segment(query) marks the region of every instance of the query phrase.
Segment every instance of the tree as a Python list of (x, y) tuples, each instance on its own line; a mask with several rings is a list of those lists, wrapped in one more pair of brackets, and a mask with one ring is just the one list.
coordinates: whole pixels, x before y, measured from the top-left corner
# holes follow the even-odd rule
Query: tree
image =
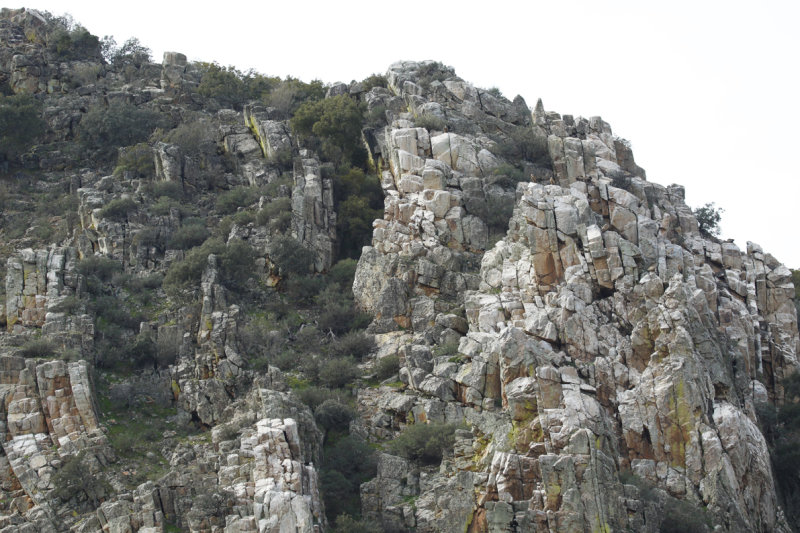
[(694, 210), (694, 214), (697, 220), (700, 232), (706, 236), (718, 236), (720, 232), (720, 227), (721, 215), (724, 211), (724, 209), (715, 207), (715, 204), (712, 202)]
[(308, 138), (314, 136), (318, 137), (322, 143), (322, 152), (329, 159), (342, 163), (349, 162), (360, 163), (365, 157), (358, 152), (364, 151), (361, 145), (361, 137), (362, 113), (357, 103), (347, 95), (339, 95), (320, 101), (309, 101), (299, 107), (290, 122), (293, 131), (302, 137)]
[(29, 95), (0, 96), (0, 162), (15, 160), (32, 146), (37, 138), (44, 133), (46, 124), (41, 117), (41, 104)]

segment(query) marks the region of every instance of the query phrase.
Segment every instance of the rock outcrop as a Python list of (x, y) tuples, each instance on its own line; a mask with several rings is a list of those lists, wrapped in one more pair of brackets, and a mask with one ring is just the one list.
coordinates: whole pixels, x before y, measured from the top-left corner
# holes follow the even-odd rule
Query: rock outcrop
[[(361, 257), (354, 290), (362, 306), (376, 314), (375, 331), (392, 329), (389, 319), (406, 330), (400, 337), (383, 335), (384, 350), (400, 354), (407, 392), (361, 398), (365, 430), (376, 436), (411, 419), (469, 423), (473, 431), (459, 433), (453, 459), (437, 472), (412, 473), (383, 456), (375, 484), (364, 488), (366, 510), (389, 527), (436, 531), (507, 531), (513, 522), (520, 531), (572, 531), (655, 530), (660, 519), (641, 491), (627, 481), (631, 475), (657, 489), (658, 506), (671, 497), (708, 510), (715, 523), (730, 531), (789, 531), (779, 509), (766, 441), (758, 429), (755, 405), (782, 400), (781, 379), (797, 369), (798, 334), (790, 272), (752, 242), (745, 251), (702, 234), (679, 186), (665, 187), (646, 181), (626, 142), (613, 136), (606, 122), (545, 113), (541, 101), (533, 114), (531, 127), (545, 135), (553, 166), (551, 183), (519, 183), (507, 233), (494, 246), (486, 246), (485, 212), (466, 203), (467, 191), (487, 191), (486, 172), (499, 164), (480, 150), (482, 116), (473, 113), (477, 133), (458, 135), (411, 127), (401, 117), (386, 132), (386, 217), (375, 222), (373, 244)], [(397, 64), (390, 69), (391, 88), (415, 109), (433, 109), (456, 122), (467, 106), (484, 112), (487, 127), (512, 114), (479, 105), (481, 92), (450, 78), (421, 89), (413, 80), (419, 64)], [(435, 356), (429, 345), (460, 338), (456, 357)], [(457, 306), (463, 305), (469, 329), (450, 326)]]

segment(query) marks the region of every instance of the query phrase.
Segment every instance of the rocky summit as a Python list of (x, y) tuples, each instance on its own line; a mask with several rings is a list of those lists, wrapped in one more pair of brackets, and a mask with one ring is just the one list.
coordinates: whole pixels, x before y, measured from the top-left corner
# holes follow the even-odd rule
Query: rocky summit
[(135, 38), (118, 47), (65, 18), (30, 9), (0, 11), (0, 253), (5, 272), (0, 350), (0, 532), (223, 532), (227, 533), (418, 532), (787, 532), (798, 526), (800, 436), (797, 316), (792, 272), (754, 242), (744, 250), (715, 236), (714, 213), (687, 207), (683, 186), (650, 183), (626, 142), (601, 117), (572, 117), (474, 86), (437, 61), (399, 62), (365, 80), (330, 84), (275, 78), (166, 54), (159, 65)]

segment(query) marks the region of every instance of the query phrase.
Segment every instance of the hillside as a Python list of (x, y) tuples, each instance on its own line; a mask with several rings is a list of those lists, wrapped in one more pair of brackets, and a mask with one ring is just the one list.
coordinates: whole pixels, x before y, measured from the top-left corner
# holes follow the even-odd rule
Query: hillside
[(601, 117), (572, 117), (474, 86), (437, 61), (399, 62), (365, 80), (330, 84), (284, 79), (187, 60), (184, 54), (169, 51), (158, 64), (135, 39), (118, 47), (63, 19), (29, 9), (0, 11), (0, 259), (6, 278), (0, 342), (0, 484), (0, 532), (392, 532), (792, 531), (796, 525), (800, 443), (797, 316), (792, 272), (753, 242), (745, 250), (714, 237), (714, 214), (687, 207), (682, 186), (650, 183), (626, 142)]

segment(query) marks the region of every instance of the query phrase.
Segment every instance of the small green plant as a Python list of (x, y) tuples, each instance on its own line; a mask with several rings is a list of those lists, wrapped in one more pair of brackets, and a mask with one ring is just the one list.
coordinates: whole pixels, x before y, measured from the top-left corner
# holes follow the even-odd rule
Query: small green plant
[(138, 207), (135, 201), (130, 198), (118, 198), (111, 201), (99, 211), (98, 216), (102, 219), (118, 222), (123, 222), (127, 220), (128, 215)]
[(239, 207), (246, 207), (257, 201), (259, 196), (259, 192), (256, 188), (248, 187), (238, 187), (219, 194), (216, 201), (216, 209), (221, 214), (230, 214), (236, 212)]
[(153, 155), (151, 147), (145, 143), (140, 143), (120, 150), (117, 165), (114, 169), (114, 175), (120, 177), (130, 174), (133, 178), (145, 179), (151, 179), (155, 174), (155, 168)]
[(424, 465), (434, 465), (440, 463), (445, 451), (451, 449), (455, 441), (455, 433), (457, 426), (453, 424), (445, 424), (433, 422), (426, 424), (413, 424), (408, 426), (393, 440), (387, 444), (387, 448), (390, 453), (404, 457)]

